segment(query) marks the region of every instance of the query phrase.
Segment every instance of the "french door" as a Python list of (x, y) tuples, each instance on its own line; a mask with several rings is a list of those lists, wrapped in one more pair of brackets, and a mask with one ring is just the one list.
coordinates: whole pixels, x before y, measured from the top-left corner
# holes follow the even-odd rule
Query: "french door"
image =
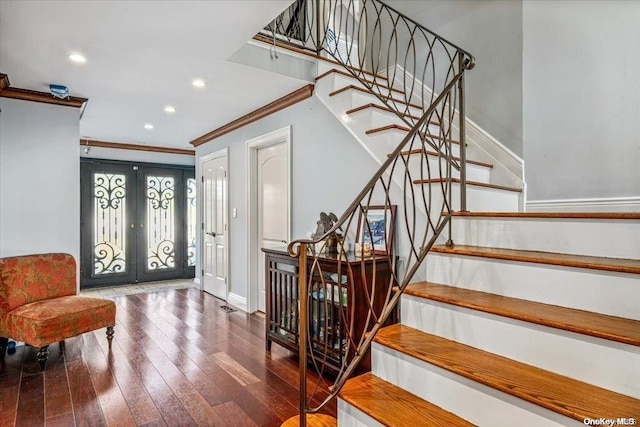
[(195, 271), (195, 246), (196, 184), (193, 167), (187, 168), (124, 162), (82, 160), (81, 169), (81, 287), (99, 286), (194, 277)]

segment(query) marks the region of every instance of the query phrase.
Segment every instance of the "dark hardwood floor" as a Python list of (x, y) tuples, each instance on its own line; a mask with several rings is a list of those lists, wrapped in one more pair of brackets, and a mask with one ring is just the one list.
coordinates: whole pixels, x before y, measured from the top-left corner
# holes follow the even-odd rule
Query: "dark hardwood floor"
[[(264, 348), (264, 319), (241, 312), (226, 313), (218, 307), (224, 302), (192, 288), (113, 297), (117, 305), (117, 322), (113, 346), (109, 352), (104, 329), (66, 340), (63, 344), (51, 345), (46, 371), (42, 374), (35, 359), (35, 348), (20, 346), (15, 354), (6, 356), (6, 365), (0, 372), (0, 426), (277, 426), (298, 412), (298, 373), (297, 358), (275, 343), (270, 353)], [(325, 413), (335, 416), (335, 402)], [(317, 378), (312, 375), (308, 379), (313, 386)]]

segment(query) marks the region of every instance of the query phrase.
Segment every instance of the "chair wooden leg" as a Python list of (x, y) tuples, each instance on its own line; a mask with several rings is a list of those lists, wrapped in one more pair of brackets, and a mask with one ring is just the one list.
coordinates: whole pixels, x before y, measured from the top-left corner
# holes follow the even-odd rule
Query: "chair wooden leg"
[(44, 371), (45, 369), (46, 362), (48, 357), (48, 345), (45, 345), (47, 346), (40, 347), (36, 355), (36, 358), (40, 365), (41, 371)]
[(110, 351), (112, 347), (112, 342), (114, 334), (114, 327), (112, 326), (108, 326), (106, 331), (109, 348)]
[(4, 363), (5, 356), (8, 343), (8, 338), (4, 337), (0, 337), (0, 363)]

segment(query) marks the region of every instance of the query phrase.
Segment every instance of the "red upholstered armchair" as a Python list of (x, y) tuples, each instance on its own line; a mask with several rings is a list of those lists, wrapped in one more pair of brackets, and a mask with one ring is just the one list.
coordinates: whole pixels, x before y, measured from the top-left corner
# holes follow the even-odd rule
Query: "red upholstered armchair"
[(0, 258), (0, 361), (4, 362), (8, 338), (24, 342), (39, 349), (37, 353), (37, 360), (44, 371), (48, 354), (47, 345), (107, 326), (107, 337), (110, 349), (114, 331), (116, 309), (113, 301), (76, 295), (76, 264), (72, 255), (56, 253)]

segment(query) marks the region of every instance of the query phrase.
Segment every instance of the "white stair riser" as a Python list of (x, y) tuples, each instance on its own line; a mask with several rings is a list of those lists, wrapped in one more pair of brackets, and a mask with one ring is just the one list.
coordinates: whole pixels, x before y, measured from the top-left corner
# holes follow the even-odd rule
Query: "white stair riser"
[[(369, 114), (371, 126), (370, 129), (374, 129), (387, 126), (394, 125), (402, 126), (408, 128), (412, 128), (417, 119), (413, 119), (408, 117), (404, 120), (395, 113), (391, 111), (387, 111), (374, 108), (368, 108), (368, 109), (353, 113), (350, 115), (361, 114)], [(429, 133), (439, 135), (440, 131), (438, 125), (429, 124), (428, 129)], [(406, 136), (407, 132), (405, 131), (398, 131), (401, 140)], [(455, 140), (456, 135), (452, 136)]]
[[(491, 210), (496, 212), (509, 211), (518, 211), (520, 193), (511, 191), (469, 185), (467, 188), (467, 210), (476, 211), (484, 211)], [(460, 184), (453, 184), (453, 191), (454, 209), (459, 211), (460, 201)]]
[[(405, 133), (389, 131), (372, 134), (365, 139), (365, 143), (378, 159), (386, 159), (388, 155), (402, 142), (402, 137)], [(467, 180), (486, 183), (490, 183), (491, 177), (491, 168), (486, 166), (479, 165), (471, 163), (467, 163)], [(424, 161), (424, 157), (417, 154), (413, 154), (408, 157), (411, 176), (415, 179), (420, 179), (420, 164)], [(430, 163), (431, 172), (431, 176), (435, 178), (440, 177), (440, 168), (438, 165), (438, 158), (434, 156), (426, 156)], [(458, 156), (459, 147), (456, 143), (452, 145), (452, 156)], [(443, 150), (443, 156), (440, 160), (442, 163), (442, 173), (446, 175), (446, 163)], [(452, 167), (452, 174), (453, 178), (460, 178), (460, 172)], [(433, 147), (427, 147), (427, 151), (436, 152)], [(424, 172), (426, 180), (427, 171), (425, 166)], [(355, 123), (350, 123), (350, 125), (360, 127)], [(414, 147), (408, 147), (404, 151), (408, 151)]]
[(441, 254), (432, 252), (426, 257), (426, 276), (429, 281), (522, 299), (590, 311), (615, 316), (640, 320), (640, 313), (637, 302), (639, 275), (530, 263), (496, 260), (487, 258)]
[(518, 218), (473, 218), (455, 217), (453, 221), (453, 233), (456, 243), (468, 245), (564, 253), (619, 258), (640, 259), (640, 238), (631, 238), (640, 235), (640, 221), (570, 219)]
[(347, 118), (347, 117), (344, 113), (352, 108), (351, 97), (347, 96), (343, 93), (332, 96), (328, 95), (334, 91), (333, 87), (334, 85), (333, 78), (328, 77), (317, 81), (314, 92), (329, 108), (330, 111), (338, 118), (343, 120)]
[[(447, 177), (447, 162), (445, 158), (438, 159), (436, 156), (426, 156), (429, 164), (429, 169), (424, 165), (421, 170), (421, 165), (424, 161), (424, 157), (417, 155), (411, 155), (409, 158), (409, 172), (414, 179), (428, 179), (429, 175), (433, 178)], [(490, 183), (491, 168), (479, 165), (468, 163), (466, 167), (468, 181), (472, 181), (486, 183)], [(451, 172), (452, 178), (460, 179), (460, 171), (452, 167)]]
[[(329, 91), (326, 93), (330, 93), (341, 89), (348, 86), (355, 86), (363, 89), (367, 89), (366, 85), (362, 83), (354, 77), (345, 75), (338, 73), (332, 73), (320, 80), (325, 80), (330, 81)], [(381, 79), (376, 82), (381, 85), (385, 85), (387, 81)], [(395, 93), (396, 97), (400, 100), (404, 96), (400, 93)], [(371, 81), (370, 79), (367, 81)]]
[[(467, 209), (474, 211), (487, 210), (489, 204), (493, 211), (512, 211), (517, 209), (519, 198), (519, 193), (503, 190), (471, 185), (467, 185)], [(436, 182), (428, 184), (414, 184), (414, 196), (417, 204), (420, 206), (424, 205), (426, 201), (437, 216), (445, 209), (443, 191), (449, 191), (444, 183)], [(460, 210), (461, 201), (460, 196), (460, 183), (453, 183), (451, 188), (452, 192), (452, 202), (450, 207), (455, 211)], [(405, 185), (405, 178), (404, 171), (399, 168), (394, 172), (393, 179), (400, 187), (401, 192)], [(407, 188), (406, 194), (412, 193)]]
[[(407, 131), (395, 130), (388, 130), (379, 132), (373, 133), (367, 135), (368, 139), (370, 139), (372, 144), (380, 141), (384, 141), (391, 147), (397, 147), (407, 135)], [(417, 139), (414, 141), (410, 141), (403, 149), (403, 151), (408, 151), (412, 149), (417, 149), (421, 148)], [(459, 144), (452, 144), (451, 148), (452, 156), (459, 157)], [(438, 129), (434, 125), (430, 129), (431, 134), (438, 134)], [(427, 150), (434, 151), (436, 149), (427, 144)], [(439, 141), (435, 140), (436, 146)], [(366, 130), (372, 129), (370, 128)]]
[(347, 76), (337, 73), (333, 73), (329, 76), (325, 77), (325, 79), (329, 79), (332, 83), (330, 92), (334, 92), (343, 88), (352, 85), (366, 90), (366, 86), (355, 78)]
[(398, 111), (404, 114), (409, 114), (416, 117), (422, 117), (423, 113), (421, 109), (404, 104), (401, 99), (403, 95), (399, 94), (394, 96), (394, 100), (390, 100), (387, 102), (388, 106), (376, 96), (370, 93), (364, 93), (360, 91), (352, 90), (343, 92), (350, 95), (352, 108), (354, 108), (372, 103), (386, 108), (390, 108), (395, 111)]
[[(435, 156), (421, 156), (416, 154), (406, 157), (408, 160), (408, 167), (412, 180), (421, 179), (427, 179), (430, 173), (432, 178), (440, 178), (446, 176), (446, 162), (445, 158), (439, 158)], [(386, 159), (388, 155), (396, 148), (397, 142), (392, 138), (382, 138), (381, 137), (364, 139), (368, 149), (380, 163)], [(471, 163), (467, 163), (467, 180), (486, 183), (489, 183), (491, 178), (491, 168), (484, 166)], [(460, 172), (452, 167), (452, 178), (460, 178)], [(401, 167), (404, 171), (404, 164), (399, 159), (397, 168)], [(421, 165), (426, 159), (429, 163), (429, 170), (425, 164), (421, 169)]]
[(402, 323), (411, 327), (458, 342), (572, 378), (640, 399), (640, 370), (629, 368), (633, 366), (640, 366), (640, 351), (637, 347), (525, 322), (403, 294), (401, 303)]
[(338, 400), (337, 417), (337, 422), (340, 427), (383, 427), (383, 425), (350, 404), (339, 398)]
[[(340, 96), (344, 94), (352, 96), (353, 108), (370, 103), (374, 103), (382, 106), (386, 105), (375, 95), (368, 92), (369, 90), (366, 85), (357, 80), (356, 78), (337, 73), (334, 73), (321, 79), (329, 82), (327, 89), (327, 94), (343, 89), (349, 86), (354, 86), (365, 90), (369, 93), (365, 93), (355, 90), (348, 90), (334, 96)], [(381, 97), (385, 97), (391, 96), (396, 102), (394, 103), (390, 101), (389, 104), (400, 111), (405, 111), (421, 118), (423, 109), (404, 105), (404, 95), (401, 93), (390, 91), (383, 86), (380, 91)], [(377, 83), (385, 86), (386, 80), (379, 80)], [(421, 105), (419, 102), (415, 105)]]
[(373, 374), (479, 426), (508, 427), (579, 426), (583, 424), (543, 408), (445, 370), (375, 343), (372, 346), (372, 370)]

